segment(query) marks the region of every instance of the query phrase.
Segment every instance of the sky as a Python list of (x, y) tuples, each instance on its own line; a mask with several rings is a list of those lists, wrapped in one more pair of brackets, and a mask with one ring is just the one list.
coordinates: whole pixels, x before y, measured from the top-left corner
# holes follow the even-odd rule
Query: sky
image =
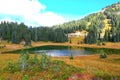
[(26, 25), (31, 26), (51, 26), (74, 20), (77, 20), (92, 13), (94, 13), (98, 12), (103, 8), (107, 6), (120, 1), (120, 0), (0, 0), (0, 22), (2, 21), (17, 22), (19, 23), (24, 22)]

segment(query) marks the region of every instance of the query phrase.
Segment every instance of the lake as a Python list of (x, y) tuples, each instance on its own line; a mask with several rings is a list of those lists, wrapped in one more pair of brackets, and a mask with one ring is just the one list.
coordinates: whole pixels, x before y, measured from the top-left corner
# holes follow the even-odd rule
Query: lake
[(120, 54), (120, 49), (104, 49), (90, 48), (83, 48), (79, 47), (65, 46), (54, 46), (48, 45), (50, 46), (45, 46), (35, 47), (27, 50), (33, 53), (41, 54), (42, 53), (46, 53), (46, 55), (53, 56), (70, 56), (72, 54), (74, 56), (82, 56), (80, 55), (84, 56), (82, 55), (86, 56), (84, 55), (98, 54), (102, 53), (111, 54)]
[[(98, 48), (85, 48), (73, 46), (57, 46), (50, 45), (46, 46), (34, 47), (32, 47), (28, 49), (24, 49), (31, 53), (42, 54), (42, 53), (46, 53), (46, 55), (53, 56), (70, 56), (72, 54), (74, 56), (83, 56), (95, 54), (99, 54), (103, 53), (110, 54), (120, 54), (120, 49), (112, 49)], [(8, 53), (12, 52), (10, 53), (21, 53), (21, 50), (15, 50), (17, 51), (12, 51), (8, 52)]]

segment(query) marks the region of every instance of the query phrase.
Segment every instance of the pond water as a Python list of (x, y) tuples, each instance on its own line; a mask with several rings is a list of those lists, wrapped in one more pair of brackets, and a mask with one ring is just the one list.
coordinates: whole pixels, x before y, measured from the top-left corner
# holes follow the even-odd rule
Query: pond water
[[(83, 48), (79, 47), (67, 46), (54, 46), (48, 45), (50, 46), (44, 46), (36, 47), (28, 49), (26, 50), (30, 52), (30, 53), (43, 54), (41, 53), (46, 53), (46, 55), (53, 56), (70, 56), (72, 54), (74, 56), (80, 56), (83, 55), (81, 56), (85, 55), (98, 54), (102, 53), (111, 54), (120, 54), (120, 49), (106, 49), (102, 48), (104, 49), (90, 48)], [(21, 54), (21, 50), (16, 50), (18, 51), (14, 51), (14, 53), (19, 53), (20, 52)]]
[(74, 47), (68, 46), (52, 46), (48, 45), (50, 46), (45, 46), (37, 47), (29, 49), (29, 51), (31, 51), (38, 54), (45, 53), (47, 54), (45, 55), (54, 56), (70, 56), (72, 54), (74, 56), (79, 56), (83, 55), (81, 56), (85, 55), (98, 54), (102, 53), (113, 54), (120, 54), (120, 49), (103, 49), (89, 48)]

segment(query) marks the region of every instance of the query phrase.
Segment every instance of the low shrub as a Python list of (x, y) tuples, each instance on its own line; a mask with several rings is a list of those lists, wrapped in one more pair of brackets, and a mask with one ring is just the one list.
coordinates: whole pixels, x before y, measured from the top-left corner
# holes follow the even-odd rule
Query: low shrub
[(99, 39), (97, 42), (98, 47), (99, 46), (101, 46), (101, 43)]
[(28, 64), (28, 62), (30, 58), (29, 52), (25, 51), (22, 51), (22, 53), (20, 55), (18, 62), (20, 65), (21, 70), (23, 71), (27, 68)]
[(102, 42), (102, 45), (106, 45), (105, 42)]
[(28, 75), (24, 75), (23, 80), (29, 80), (29, 79)]
[[(50, 56), (47, 56), (44, 52), (39, 60), (39, 58), (38, 57), (36, 53), (34, 57), (29, 59), (29, 56), (26, 52), (20, 55), (20, 59), (16, 63), (10, 62), (9, 63), (7, 67), (6, 72), (9, 72), (7, 71), (14, 73), (11, 75), (15, 75), (17, 73), (24, 75), (20, 77), (22, 78), (19, 80), (28, 80), (34, 78), (32, 77), (40, 79), (38, 78), (40, 78), (44, 80), (49, 80), (47, 79), (54, 80), (52, 79), (59, 80), (66, 80), (67, 78), (75, 73), (81, 72), (83, 70), (79, 69), (81, 68), (75, 67), (71, 65), (66, 64), (64, 61), (56, 60), (52, 60)], [(71, 53), (71, 58), (69, 59), (73, 59), (73, 55)], [(4, 79), (6, 80), (6, 78)], [(36, 80), (35, 78), (34, 80)]]
[(107, 54), (105, 53), (101, 53), (100, 56), (100, 58), (107, 58)]
[(38, 62), (39, 61), (38, 56), (39, 55), (35, 54), (33, 60), (34, 64), (37, 64)]
[(43, 69), (47, 69), (50, 65), (51, 61), (51, 57), (46, 55), (45, 53), (42, 53), (42, 58), (41, 56), (40, 63), (42, 64), (40, 64), (42, 68)]
[(72, 54), (72, 52), (69, 58), (71, 60), (75, 59), (74, 58)]

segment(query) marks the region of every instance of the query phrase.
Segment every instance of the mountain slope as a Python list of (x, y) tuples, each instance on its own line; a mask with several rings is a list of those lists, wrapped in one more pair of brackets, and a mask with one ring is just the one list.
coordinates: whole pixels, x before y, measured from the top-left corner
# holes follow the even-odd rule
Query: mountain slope
[[(52, 27), (55, 28), (62, 28), (66, 34), (71, 33), (78, 31), (80, 31), (84, 30), (88, 32), (88, 35), (91, 31), (91, 33), (89, 37), (93, 36), (93, 35), (95, 36), (90, 39), (95, 38), (96, 38), (95, 44), (97, 42), (98, 38), (103, 38), (105, 42), (106, 41), (116, 41), (117, 38), (119, 38), (117, 41), (119, 42), (120, 40), (119, 36), (120, 30), (120, 26), (119, 28), (120, 24), (120, 2), (117, 3), (113, 4), (102, 9), (100, 12), (91, 14), (79, 20), (68, 22), (61, 25), (57, 25)], [(104, 39), (105, 37), (108, 38), (111, 34), (112, 36), (108, 39), (110, 40), (106, 40)], [(113, 33), (113, 32), (117, 32), (118, 33)], [(93, 43), (95, 42), (93, 41), (92, 41)], [(114, 27), (115, 29), (112, 28)]]
[[(92, 22), (95, 21), (97, 22), (99, 19), (99, 22), (103, 22), (106, 28), (104, 29), (107, 29), (112, 26), (111, 25), (109, 22), (110, 20), (109, 16), (114, 15), (120, 15), (120, 2), (113, 4), (102, 9), (100, 12), (91, 14), (81, 19), (74, 21), (67, 22), (63, 24), (59, 25), (52, 26), (55, 28), (61, 28), (65, 29), (65, 34), (66, 33), (69, 32), (67, 33), (74, 32), (77, 30), (81, 30), (80, 31), (85, 29), (86, 30), (87, 30)], [(67, 28), (68, 30), (67, 32), (66, 30)]]

